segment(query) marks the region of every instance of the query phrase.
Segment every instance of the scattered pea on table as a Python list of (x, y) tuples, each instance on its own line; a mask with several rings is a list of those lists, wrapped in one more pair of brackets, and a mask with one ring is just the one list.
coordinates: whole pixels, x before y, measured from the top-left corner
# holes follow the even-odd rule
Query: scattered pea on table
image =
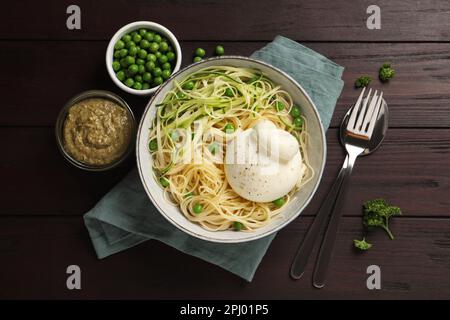
[[(205, 58), (206, 52), (203, 48), (197, 48), (194, 52), (194, 56), (193, 61), (194, 63), (197, 62), (201, 61), (204, 56)], [(216, 45), (215, 52), (214, 50), (216, 56), (220, 56), (224, 55), (225, 51), (224, 52), (224, 47), (220, 45), (218, 45), (217, 47)]]
[(202, 48), (197, 48), (195, 51), (195, 55), (199, 57), (204, 57), (206, 53), (206, 51)]
[(218, 46), (217, 45), (215, 49), (215, 53), (217, 56), (221, 56), (224, 55), (224, 47), (220, 45), (219, 45)]

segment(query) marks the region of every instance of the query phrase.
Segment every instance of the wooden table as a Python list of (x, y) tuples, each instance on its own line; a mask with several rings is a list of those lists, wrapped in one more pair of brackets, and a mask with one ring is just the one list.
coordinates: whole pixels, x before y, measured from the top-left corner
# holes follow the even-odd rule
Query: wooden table
[[(224, 298), (228, 299), (383, 298), (450, 298), (450, 3), (445, 0), (404, 1), (380, 0), (376, 3), (381, 9), (381, 30), (367, 30), (366, 25), (366, 8), (373, 2), (340, 0), (220, 1), (181, 0), (163, 1), (50, 0), (43, 2), (24, 0), (10, 2), (0, 10), (0, 71), (1, 105), (0, 128), (2, 149), (0, 160), (0, 298)], [(102, 260), (97, 259), (81, 217), (134, 166), (134, 158), (121, 168), (105, 173), (84, 172), (69, 165), (58, 152), (55, 142), (54, 125), (58, 111), (71, 96), (88, 89), (106, 89), (117, 93), (127, 100), (137, 115), (141, 114), (148, 99), (130, 96), (114, 86), (105, 69), (104, 56), (108, 40), (119, 27), (134, 20), (155, 20), (171, 29), (181, 41), (185, 65), (190, 63), (194, 48), (203, 47), (210, 53), (217, 44), (223, 44), (227, 54), (249, 55), (279, 34), (292, 38), (321, 53), (345, 67), (345, 87), (336, 107), (331, 127), (328, 131), (328, 158), (323, 180), (313, 201), (302, 215), (279, 233), (262, 262), (251, 284), (219, 268), (157, 242), (151, 241)], [(343, 115), (359, 93), (353, 87), (354, 79), (365, 73), (376, 77), (379, 65), (390, 60), (398, 74), (390, 84), (380, 84), (376, 78), (372, 85), (384, 91), (391, 113), (388, 135), (381, 149), (372, 156), (359, 160), (353, 174), (327, 286), (321, 290), (313, 288), (310, 281), (313, 264), (311, 259), (304, 280), (292, 281), (287, 274), (295, 251), (331, 185), (344, 158), (344, 153), (337, 139), (337, 127)], [(402, 208), (403, 216), (394, 219), (391, 226), (397, 238), (392, 242), (382, 231), (372, 233), (369, 238), (375, 245), (369, 252), (358, 254), (352, 248), (352, 240), (362, 236), (361, 203), (379, 196)], [(72, 264), (79, 265), (82, 271), (82, 290), (67, 290), (66, 285), (66, 267)], [(66, 8), (73, 3), (80, 5), (82, 29), (70, 31), (66, 28)], [(370, 265), (380, 265), (382, 290), (368, 290), (366, 268)]]

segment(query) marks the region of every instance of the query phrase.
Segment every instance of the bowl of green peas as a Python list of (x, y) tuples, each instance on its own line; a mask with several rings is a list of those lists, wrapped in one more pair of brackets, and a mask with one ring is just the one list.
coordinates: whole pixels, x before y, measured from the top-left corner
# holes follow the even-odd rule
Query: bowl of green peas
[(114, 83), (120, 88), (125, 91), (132, 94), (146, 96), (151, 94), (174, 73), (180, 69), (182, 55), (180, 46), (178, 41), (171, 31), (158, 23), (147, 21), (138, 21), (126, 25), (117, 31), (111, 39), (107, 48), (106, 55), (106, 66), (109, 74)]

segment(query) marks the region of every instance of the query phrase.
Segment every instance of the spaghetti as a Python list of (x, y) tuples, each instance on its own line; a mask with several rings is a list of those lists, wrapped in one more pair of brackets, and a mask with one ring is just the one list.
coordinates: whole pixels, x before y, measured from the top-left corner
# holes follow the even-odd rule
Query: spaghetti
[(303, 115), (296, 116), (302, 120), (295, 122), (291, 111), (294, 106), (290, 95), (257, 70), (227, 66), (216, 66), (199, 70), (180, 82), (174, 82), (174, 87), (157, 106), (157, 112), (149, 136), (149, 146), (153, 161), (153, 169), (156, 177), (164, 189), (167, 200), (179, 207), (186, 218), (211, 231), (226, 230), (231, 229), (249, 231), (265, 226), (278, 216), (283, 209), (272, 203), (253, 202), (245, 199), (236, 194), (227, 181), (221, 156), (226, 152), (226, 140), (233, 139), (237, 131), (250, 128), (263, 119), (272, 121), (278, 128), (288, 131), (298, 140), (302, 157), (302, 175), (295, 188), (284, 197), (285, 206), (300, 188), (313, 178), (314, 172), (309, 163), (307, 151), (308, 138), (307, 129), (307, 120)]

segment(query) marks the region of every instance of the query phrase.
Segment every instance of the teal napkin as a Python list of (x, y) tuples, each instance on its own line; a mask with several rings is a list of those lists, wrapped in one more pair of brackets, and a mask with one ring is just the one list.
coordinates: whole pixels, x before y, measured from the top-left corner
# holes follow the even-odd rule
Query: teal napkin
[[(100, 259), (129, 248), (151, 239), (163, 242), (183, 252), (217, 265), (247, 280), (251, 281), (260, 262), (275, 235), (274, 234), (258, 240), (237, 244), (220, 244), (197, 239), (177, 229), (164, 218), (151, 203), (142, 185), (136, 169), (134, 169), (117, 185), (97, 203), (95, 207), (84, 215), (84, 220), (97, 255)], [(343, 68), (319, 54), (285, 37), (277, 36), (273, 41), (263, 48), (255, 52), (251, 57), (268, 63), (290, 74), (308, 93), (318, 108), (324, 128), (328, 127), (335, 105), (343, 86), (341, 78)]]

